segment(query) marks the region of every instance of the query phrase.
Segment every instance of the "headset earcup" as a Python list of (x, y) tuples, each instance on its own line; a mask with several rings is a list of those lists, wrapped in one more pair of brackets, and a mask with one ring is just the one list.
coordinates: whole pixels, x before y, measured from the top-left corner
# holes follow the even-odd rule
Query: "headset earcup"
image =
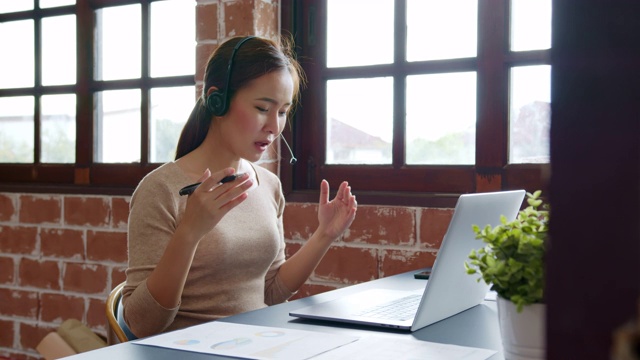
[(227, 70), (227, 76), (226, 80), (225, 85), (222, 89), (222, 91), (218, 90), (213, 92), (208, 96), (206, 101), (206, 105), (208, 109), (213, 115), (218, 116), (222, 116), (226, 113), (229, 106), (228, 91), (230, 84), (234, 58), (237, 51), (245, 42), (255, 37), (256, 36), (248, 36), (238, 42), (235, 46), (231, 54)]
[(216, 116), (221, 116), (225, 114), (227, 109), (226, 108), (225, 98), (224, 93), (217, 91), (213, 91), (207, 98), (207, 107), (212, 114)]

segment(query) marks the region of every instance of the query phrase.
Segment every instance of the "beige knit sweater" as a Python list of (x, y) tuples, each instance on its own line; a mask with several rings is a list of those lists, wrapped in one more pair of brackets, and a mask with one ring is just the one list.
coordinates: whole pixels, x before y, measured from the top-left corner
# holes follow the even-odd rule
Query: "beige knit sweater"
[(285, 204), (279, 179), (272, 173), (259, 166), (255, 166), (258, 186), (251, 190), (247, 199), (229, 212), (199, 244), (184, 289), (180, 305), (176, 308), (166, 309), (159, 305), (146, 288), (146, 280), (158, 262), (182, 217), (188, 197), (178, 195), (179, 189), (193, 181), (172, 161), (149, 173), (140, 183), (131, 198), (128, 235), (129, 263), (126, 271), (127, 281), (123, 291), (124, 319), (132, 332), (138, 337), (144, 337), (201, 323), (283, 302), (293, 295), (282, 283), (278, 275), (279, 268), (285, 260), (285, 248), (282, 219)]

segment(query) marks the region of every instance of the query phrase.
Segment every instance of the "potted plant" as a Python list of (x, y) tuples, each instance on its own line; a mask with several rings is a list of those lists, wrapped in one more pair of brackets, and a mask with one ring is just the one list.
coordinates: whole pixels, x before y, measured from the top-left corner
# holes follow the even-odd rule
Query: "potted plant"
[(549, 208), (541, 199), (541, 191), (526, 194), (528, 206), (519, 212), (515, 220), (509, 221), (503, 216), (499, 225), (492, 227), (488, 225), (482, 228), (474, 224), (473, 229), (477, 239), (482, 239), (486, 246), (469, 254), (469, 261), (464, 264), (468, 274), (480, 274), (478, 281), (485, 281), (497, 294), (497, 304), (505, 359), (544, 359), (545, 353), (544, 329), (545, 325), (544, 282), (544, 257), (548, 236)]

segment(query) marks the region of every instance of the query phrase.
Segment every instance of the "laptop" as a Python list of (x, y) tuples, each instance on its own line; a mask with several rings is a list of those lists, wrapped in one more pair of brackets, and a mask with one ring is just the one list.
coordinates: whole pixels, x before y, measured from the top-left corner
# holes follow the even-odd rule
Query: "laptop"
[(417, 289), (409, 291), (386, 289), (370, 289), (329, 301), (290, 311), (289, 316), (308, 319), (333, 321), (415, 331), (478, 305), (485, 299), (490, 287), (483, 281), (477, 281), (478, 277), (467, 274), (464, 265), (471, 250), (483, 247), (483, 242), (475, 237), (471, 226), (476, 225), (482, 227), (489, 225), (494, 226), (499, 224), (501, 215), (505, 216), (509, 221), (515, 219), (522, 204), (525, 194), (524, 190), (466, 194), (461, 195), (457, 201), (451, 221), (435, 260), (429, 280), (416, 280)]

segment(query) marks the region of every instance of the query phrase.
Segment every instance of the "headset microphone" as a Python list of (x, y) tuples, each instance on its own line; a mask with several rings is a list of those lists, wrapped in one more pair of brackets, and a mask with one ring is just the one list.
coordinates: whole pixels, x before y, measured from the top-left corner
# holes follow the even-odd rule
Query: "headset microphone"
[(280, 135), (280, 139), (281, 138), (288, 149), (291, 155), (290, 164), (293, 165), (297, 162), (297, 158), (295, 157), (293, 152), (291, 148), (287, 142), (284, 136)]

